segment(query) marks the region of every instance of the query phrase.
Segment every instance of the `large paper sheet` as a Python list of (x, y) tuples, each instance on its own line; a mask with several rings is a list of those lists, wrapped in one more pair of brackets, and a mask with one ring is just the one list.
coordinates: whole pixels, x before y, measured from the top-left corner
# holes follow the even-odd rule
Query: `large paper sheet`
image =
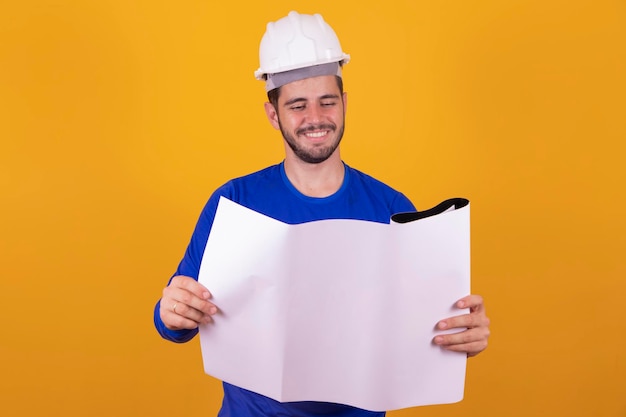
[[(213, 323), (199, 327), (205, 372), (219, 379), (280, 401), (320, 401), (340, 403), (371, 410), (390, 410), (421, 405), (457, 402), (463, 398), (466, 355), (445, 351), (432, 343), (438, 320), (466, 312), (453, 308), (454, 301), (470, 293), (469, 205), (406, 223), (383, 224), (354, 220), (325, 220), (295, 225), (286, 224), (221, 198), (200, 269), (199, 281), (213, 293), (213, 301), (220, 309)], [(401, 221), (412, 220), (408, 213)]]

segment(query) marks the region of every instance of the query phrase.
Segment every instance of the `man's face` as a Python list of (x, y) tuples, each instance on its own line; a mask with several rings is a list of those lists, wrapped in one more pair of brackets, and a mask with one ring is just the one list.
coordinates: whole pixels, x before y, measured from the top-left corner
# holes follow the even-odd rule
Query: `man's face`
[(333, 155), (338, 147), (344, 132), (345, 108), (346, 94), (341, 94), (334, 75), (303, 79), (287, 84), (281, 87), (278, 105), (276, 110), (270, 103), (266, 103), (266, 111), (272, 125), (280, 130), (289, 148), (297, 158), (305, 162), (315, 164), (323, 162)]

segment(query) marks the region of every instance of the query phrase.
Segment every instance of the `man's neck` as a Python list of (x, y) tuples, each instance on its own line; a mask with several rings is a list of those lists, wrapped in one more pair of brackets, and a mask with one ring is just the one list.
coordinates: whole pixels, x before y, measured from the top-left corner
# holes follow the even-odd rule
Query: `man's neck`
[(333, 155), (325, 161), (317, 164), (307, 163), (295, 157), (286, 157), (284, 165), (286, 174), (289, 180), (296, 189), (306, 196), (321, 198), (330, 196), (339, 190), (343, 183), (345, 172), (345, 168), (337, 150)]

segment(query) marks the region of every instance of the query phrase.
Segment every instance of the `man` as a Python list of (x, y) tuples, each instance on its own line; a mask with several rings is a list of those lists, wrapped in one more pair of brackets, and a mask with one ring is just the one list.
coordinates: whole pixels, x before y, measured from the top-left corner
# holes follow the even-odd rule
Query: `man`
[[(239, 204), (286, 223), (295, 224), (324, 219), (354, 219), (387, 223), (394, 213), (416, 211), (411, 202), (402, 194), (382, 183), (344, 164), (341, 158), (339, 145), (343, 135), (347, 101), (347, 95), (343, 90), (341, 70), (350, 57), (343, 53), (335, 33), (320, 15), (301, 15), (292, 11), (288, 16), (268, 25), (260, 47), (261, 68), (254, 75), (265, 81), (269, 102), (265, 104), (265, 111), (271, 125), (282, 133), (286, 157), (282, 163), (228, 182), (213, 193), (201, 214), (184, 257), (155, 309), (155, 326), (164, 338), (177, 342), (185, 342), (196, 336), (198, 325), (212, 322), (211, 316), (218, 312), (218, 307), (212, 303), (210, 291), (197, 282), (201, 260), (215, 214), (219, 197), (223, 196)], [(316, 402), (280, 403), (264, 396), (224, 383), (224, 399), (220, 416), (382, 416), (385, 412), (372, 412), (345, 405)], [(489, 334), (489, 320), (485, 315), (482, 297), (470, 294), (457, 302), (457, 308), (470, 308), (470, 313), (442, 320), (437, 325), (439, 329), (464, 328), (460, 333), (436, 336), (433, 342), (445, 349), (474, 356), (486, 348)]]

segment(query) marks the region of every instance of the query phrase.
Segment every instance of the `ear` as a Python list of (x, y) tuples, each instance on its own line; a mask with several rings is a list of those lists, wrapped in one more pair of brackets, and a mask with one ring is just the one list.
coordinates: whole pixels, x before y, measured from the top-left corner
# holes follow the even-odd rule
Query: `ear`
[(280, 127), (278, 119), (278, 115), (276, 110), (273, 105), (269, 102), (265, 102), (264, 105), (266, 115), (270, 123), (275, 129), (280, 130)]
[(343, 92), (343, 107), (344, 117), (345, 117), (347, 109), (347, 102), (348, 97), (347, 92)]

